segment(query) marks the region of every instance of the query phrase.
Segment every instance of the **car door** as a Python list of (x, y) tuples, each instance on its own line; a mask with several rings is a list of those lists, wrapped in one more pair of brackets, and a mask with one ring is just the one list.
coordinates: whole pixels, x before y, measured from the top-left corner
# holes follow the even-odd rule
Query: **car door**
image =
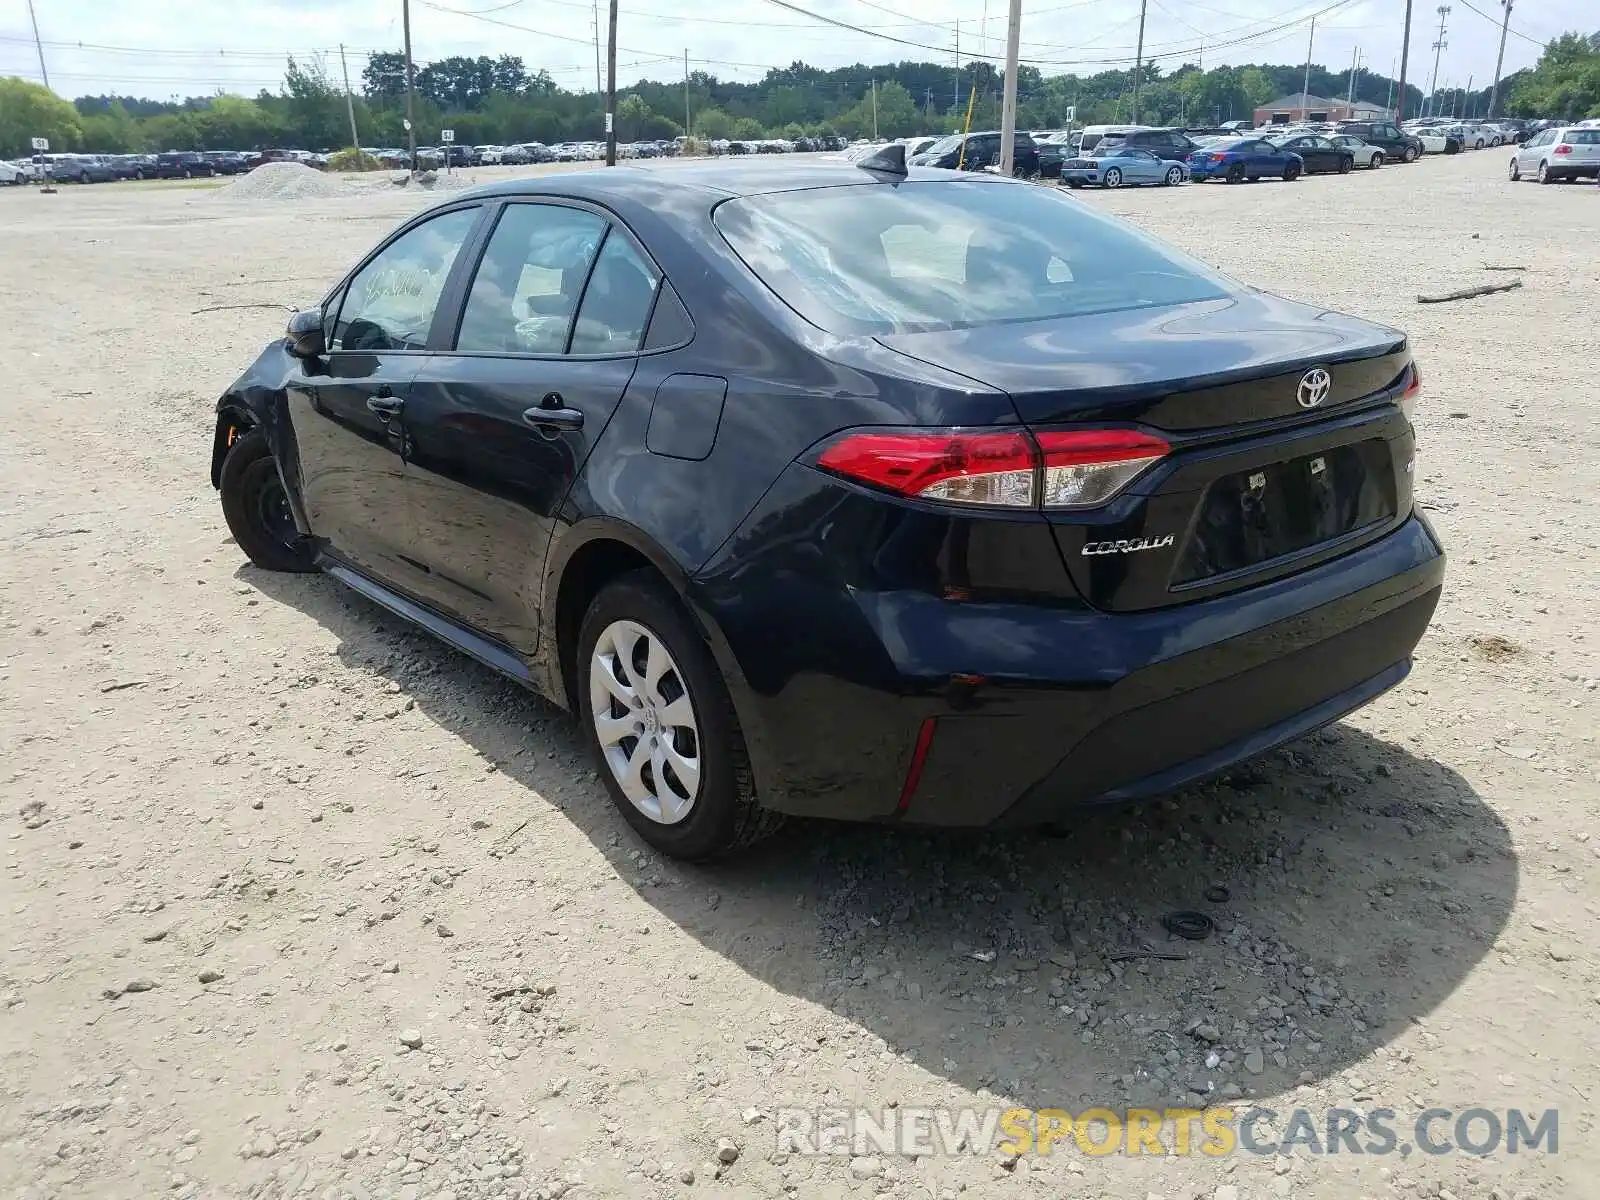
[(1147, 148), (1134, 147), (1129, 150), (1127, 164), (1130, 180), (1144, 185), (1161, 181), (1163, 168), (1158, 156)]
[(413, 377), (422, 363), (438, 303), (462, 249), (483, 211), (479, 205), (455, 208), (410, 225), (370, 256), (335, 293), (325, 308), (326, 354), (320, 359), (301, 361), (286, 386), (287, 408), (297, 450), (302, 499), (312, 534), (340, 561), (404, 589), (416, 573), (410, 549), (415, 534), (405, 502), (403, 460), (406, 447), (404, 407)]
[(635, 240), (603, 212), (577, 202), (539, 199), (504, 204), (466, 291), (458, 328), (445, 351), (427, 358), (413, 384), (407, 406), (407, 486), (419, 536), (417, 553), (428, 569), (426, 601), (524, 655), (537, 648), (543, 564), (559, 507), (629, 384), (661, 276)]

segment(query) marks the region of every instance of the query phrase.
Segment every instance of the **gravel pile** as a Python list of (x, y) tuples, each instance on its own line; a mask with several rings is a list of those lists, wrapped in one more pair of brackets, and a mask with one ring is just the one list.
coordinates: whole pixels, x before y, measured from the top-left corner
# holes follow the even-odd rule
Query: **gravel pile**
[(343, 184), (304, 163), (281, 161), (264, 164), (219, 189), (217, 194), (230, 199), (302, 200), (337, 196), (344, 194)]

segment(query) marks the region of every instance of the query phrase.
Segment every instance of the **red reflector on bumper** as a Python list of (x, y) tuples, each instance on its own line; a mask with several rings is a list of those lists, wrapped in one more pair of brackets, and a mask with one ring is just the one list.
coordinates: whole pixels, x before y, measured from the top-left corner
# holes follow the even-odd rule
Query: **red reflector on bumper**
[(930, 750), (937, 724), (937, 717), (928, 717), (923, 720), (917, 736), (911, 761), (908, 767), (901, 793), (896, 808), (896, 813), (904, 813), (908, 809), (921, 777), (926, 758)]

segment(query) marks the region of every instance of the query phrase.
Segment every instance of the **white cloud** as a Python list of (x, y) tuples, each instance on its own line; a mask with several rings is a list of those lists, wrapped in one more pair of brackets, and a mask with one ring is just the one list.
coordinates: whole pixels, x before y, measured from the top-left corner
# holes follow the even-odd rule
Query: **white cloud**
[[(285, 54), (321, 52), (337, 80), (339, 43), (346, 44), (353, 84), (368, 53), (401, 47), (401, 0), (261, 0), (243, 5), (205, 0), (53, 0), (38, 7), (51, 85), (64, 96), (115, 92), (162, 99), (226, 90), (248, 93), (279, 88)], [(693, 66), (727, 79), (756, 80), (769, 68), (799, 60), (821, 68), (909, 60), (952, 61), (956, 20), (961, 20), (962, 54), (1004, 55), (1005, 0), (944, 0), (931, 20), (914, 0), (794, 0), (799, 6), (890, 36), (941, 48), (936, 52), (818, 23), (765, 0), (731, 0), (719, 6), (685, 7), (668, 0), (623, 0), (618, 33), (619, 82), (680, 77), (685, 48)], [(419, 62), (459, 54), (519, 54), (530, 69), (546, 67), (563, 87), (582, 89), (596, 83), (591, 0), (424, 0), (411, 0), (413, 48)], [(1304, 61), (1309, 17), (1330, 0), (1287, 6), (1287, 0), (1150, 0), (1145, 37), (1146, 52), (1169, 68), (1204, 54), (1204, 64)], [(1129, 65), (1137, 35), (1138, 0), (1032, 0), (1023, 7), (1023, 57), (1038, 60), (1046, 74), (1090, 72)], [(1401, 5), (1394, 0), (1350, 0), (1318, 20), (1312, 60), (1342, 72), (1358, 47), (1366, 67), (1387, 74), (1400, 55)], [(1471, 0), (1480, 13), (1452, 0), (1439, 85), (1483, 87), (1493, 74), (1500, 10), (1494, 0)], [(1600, 25), (1592, 0), (1543, 0), (1513, 11), (1512, 29), (1537, 39)], [(40, 78), (24, 0), (0, 0), (0, 73)], [(1431, 5), (1415, 5), (1409, 79), (1426, 88), (1432, 74), (1438, 16)], [(1505, 72), (1532, 64), (1540, 47), (1514, 35), (1506, 43)], [(443, 10), (475, 10), (477, 18)]]

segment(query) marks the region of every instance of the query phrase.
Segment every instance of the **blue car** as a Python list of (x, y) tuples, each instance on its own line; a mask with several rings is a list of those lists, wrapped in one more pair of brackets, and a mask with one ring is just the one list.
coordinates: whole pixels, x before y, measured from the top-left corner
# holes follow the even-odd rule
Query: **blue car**
[(1080, 187), (1086, 184), (1095, 184), (1109, 188), (1145, 184), (1177, 186), (1189, 178), (1188, 167), (1180, 160), (1163, 158), (1149, 150), (1123, 145), (1115, 145), (1063, 162), (1060, 178), (1070, 187)]
[(1251, 182), (1269, 176), (1292, 182), (1304, 172), (1304, 162), (1300, 155), (1260, 138), (1242, 138), (1214, 142), (1198, 149), (1191, 154), (1189, 164), (1190, 176), (1197, 182), (1220, 178), (1230, 183)]

